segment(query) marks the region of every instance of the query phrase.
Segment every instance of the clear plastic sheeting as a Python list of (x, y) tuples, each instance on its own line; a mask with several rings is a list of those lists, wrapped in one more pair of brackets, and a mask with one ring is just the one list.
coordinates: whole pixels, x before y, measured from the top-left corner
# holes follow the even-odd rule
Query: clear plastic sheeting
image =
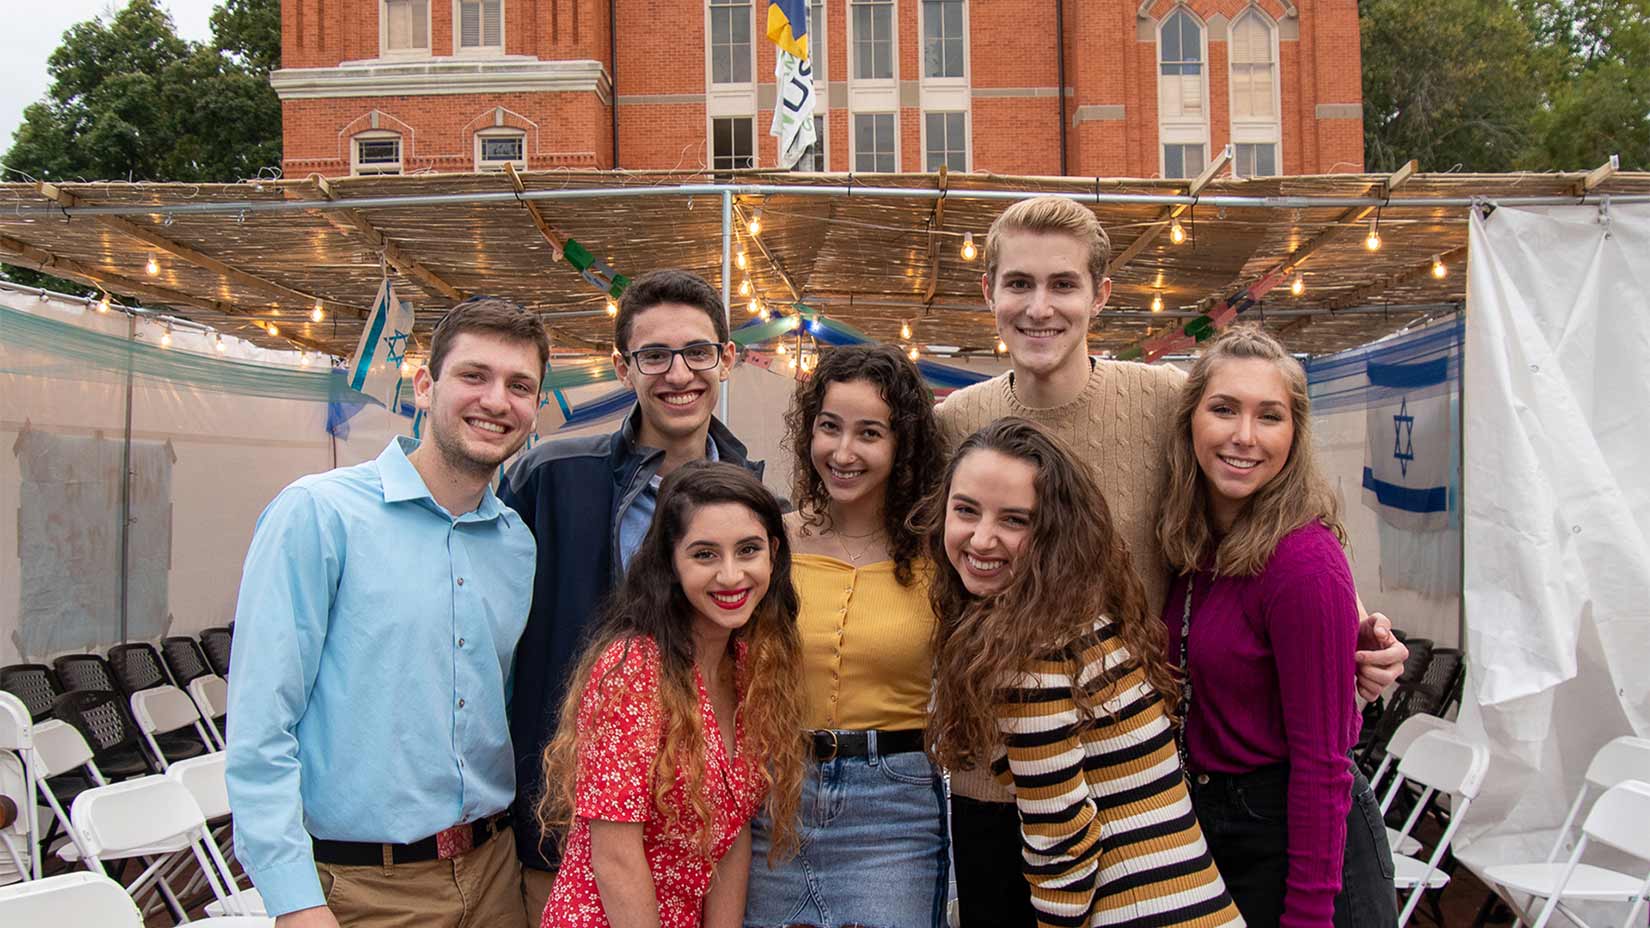
[[(1469, 669), (1461, 719), (1464, 730), (1494, 751), (1490, 777), (1465, 826), (1460, 857), (1476, 870), (1497, 862), (1544, 859), (1595, 751), (1616, 735), (1650, 735), (1650, 474), (1645, 465), (1645, 411), (1650, 405), (1650, 264), (1650, 206), (1503, 208), (1471, 217), (1465, 374), (1465, 592)], [(1623, 911), (1599, 910), (1602, 923), (1619, 923)]]

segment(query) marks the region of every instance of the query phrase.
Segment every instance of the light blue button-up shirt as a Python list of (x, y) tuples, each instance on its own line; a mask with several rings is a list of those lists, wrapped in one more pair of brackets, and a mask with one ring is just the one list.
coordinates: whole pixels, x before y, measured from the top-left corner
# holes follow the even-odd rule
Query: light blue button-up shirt
[(324, 904), (309, 838), (406, 844), (504, 810), (514, 798), (515, 782), (506, 711), (507, 678), (530, 605), (536, 543), (519, 517), (488, 490), (476, 510), (455, 517), (438, 505), (406, 456), (418, 443), (399, 437), (375, 461), (302, 478), (284, 490), (261, 514), (245, 564), (237, 608), (230, 681), (227, 781), (235, 822), (235, 852), (273, 915)]
[[(619, 552), (621, 569), (625, 571), (651, 525), (656, 510), (658, 493), (663, 481), (662, 477), (655, 473), (624, 509), (619, 519)], [(707, 437), (706, 461), (719, 461), (719, 454), (714, 443)]]

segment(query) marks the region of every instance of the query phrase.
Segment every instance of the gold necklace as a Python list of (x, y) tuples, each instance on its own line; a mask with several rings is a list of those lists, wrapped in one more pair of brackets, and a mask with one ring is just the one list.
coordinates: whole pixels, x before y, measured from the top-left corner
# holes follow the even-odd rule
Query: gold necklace
[(854, 536), (863, 538), (867, 537), (872, 538), (857, 556), (851, 551), (844, 540), (846, 536), (842, 533), (833, 531), (833, 535), (846, 556), (849, 563), (856, 565), (865, 557), (876, 544), (878, 532), (874, 532), (861, 536)]

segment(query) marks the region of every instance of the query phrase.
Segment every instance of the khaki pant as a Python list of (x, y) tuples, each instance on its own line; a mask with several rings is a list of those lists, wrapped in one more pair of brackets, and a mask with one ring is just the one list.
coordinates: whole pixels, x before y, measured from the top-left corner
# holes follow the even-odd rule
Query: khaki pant
[(553, 870), (547, 871), (524, 867), (521, 869), (522, 879), (522, 895), (527, 915), (529, 928), (539, 928), (558, 872)]
[(383, 866), (344, 866), (316, 863), (326, 903), (343, 928), (526, 928), (529, 923), (523, 907), (520, 867), (511, 830), (505, 829), (471, 852), (450, 859)]

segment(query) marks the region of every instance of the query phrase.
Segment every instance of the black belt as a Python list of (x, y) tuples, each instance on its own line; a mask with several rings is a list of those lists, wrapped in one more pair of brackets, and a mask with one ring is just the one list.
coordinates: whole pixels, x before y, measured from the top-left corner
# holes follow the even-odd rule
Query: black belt
[[(432, 836), (407, 844), (340, 841), (312, 838), (313, 856), (317, 862), (340, 866), (381, 866), (387, 863), (399, 864), (432, 861), (440, 858), (436, 836)], [(506, 811), (459, 827), (469, 827), (472, 831), (472, 848), (478, 848), (510, 826), (510, 813)]]
[(837, 758), (852, 758), (869, 757), (871, 750), (871, 736), (875, 736), (876, 753), (880, 756), (901, 753), (920, 752), (924, 750), (924, 731), (920, 729), (891, 731), (849, 731), (815, 730), (810, 734), (814, 758), (818, 761), (825, 761)]

